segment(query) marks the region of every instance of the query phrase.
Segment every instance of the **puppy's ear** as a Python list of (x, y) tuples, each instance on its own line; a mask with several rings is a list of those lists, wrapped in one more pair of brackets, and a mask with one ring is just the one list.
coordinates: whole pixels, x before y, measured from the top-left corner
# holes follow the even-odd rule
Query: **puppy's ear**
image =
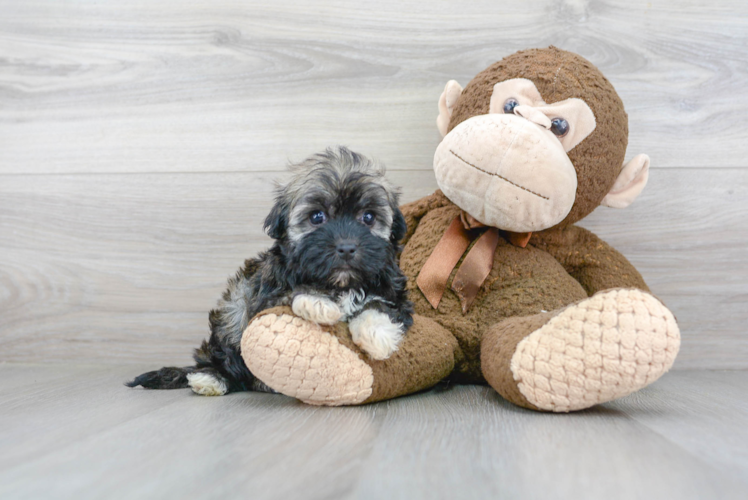
[(399, 208), (395, 207), (393, 215), (393, 220), (391, 228), (391, 235), (390, 239), (393, 244), (397, 244), (405, 236), (407, 229), (407, 225), (403, 215)]
[(274, 239), (279, 240), (285, 237), (288, 224), (288, 209), (284, 204), (277, 200), (275, 204), (266, 218), (264, 224), (264, 229), (269, 236)]

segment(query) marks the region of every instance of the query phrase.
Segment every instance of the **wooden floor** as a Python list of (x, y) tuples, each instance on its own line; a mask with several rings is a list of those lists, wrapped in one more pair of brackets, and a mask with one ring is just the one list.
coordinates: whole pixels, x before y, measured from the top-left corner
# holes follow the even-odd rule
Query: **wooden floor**
[(512, 406), (486, 386), (452, 386), (365, 407), (331, 408), (312, 407), (278, 394), (240, 393), (215, 398), (196, 396), (187, 390), (155, 391), (127, 388), (120, 384), (143, 366), (57, 366), (0, 364), (0, 498), (62, 499), (241, 498), (256, 500), (305, 498), (428, 499), (497, 498), (610, 499), (745, 499), (748, 491), (748, 371), (675, 371), (638, 394), (579, 413), (562, 415), (536, 413)]

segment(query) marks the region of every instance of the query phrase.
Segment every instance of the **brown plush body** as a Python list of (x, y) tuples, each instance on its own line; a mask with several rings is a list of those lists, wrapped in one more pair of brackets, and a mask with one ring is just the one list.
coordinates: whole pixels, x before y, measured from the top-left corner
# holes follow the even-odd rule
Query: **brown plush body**
[(453, 377), (460, 382), (474, 383), (484, 381), (480, 368), (480, 346), (486, 329), (508, 318), (525, 317), (556, 310), (585, 298), (598, 291), (618, 287), (648, 289), (637, 270), (619, 253), (587, 230), (575, 226), (535, 233), (526, 248), (518, 248), (502, 238), (495, 252), (493, 267), (470, 310), (463, 316), (459, 299), (451, 290), (447, 290), (437, 309), (433, 309), (416, 285), (415, 279), (449, 224), (461, 210), (438, 191), (433, 195), (401, 208), (407, 221), (415, 230), (406, 243), (400, 261), (401, 268), (409, 279), (410, 296), (418, 313), (435, 320), (455, 335), (464, 357), (456, 367)]
[[(394, 397), (426, 388), (445, 378), (462, 383), (490, 383), (504, 398), (527, 408), (563, 412), (581, 409), (626, 395), (654, 381), (671, 367), (679, 348), (679, 332), (672, 314), (649, 290), (638, 272), (623, 256), (592, 233), (573, 224), (601, 204), (618, 207), (627, 206), (645, 185), (649, 159), (642, 155), (623, 166), (628, 131), (625, 111), (614, 89), (593, 65), (576, 55), (553, 48), (520, 52), (487, 68), (464, 89), (450, 81), (440, 101), (439, 129), (446, 135), (435, 156), (435, 171), (442, 190), (401, 208), (408, 226), (400, 261), (415, 308), (414, 324), (394, 356), (380, 362), (367, 358), (353, 344), (344, 324), (327, 327), (306, 323), (282, 310), (263, 312), (246, 328), (241, 352), (250, 370), (272, 388), (312, 404), (361, 404)], [(473, 261), (491, 270), (475, 282), (476, 294), (467, 301), (454, 282), (481, 236), (492, 230), (500, 236), (486, 259)], [(454, 268), (437, 248), (449, 239), (448, 229), (457, 219), (477, 222), (466, 230), (468, 244)], [(428, 261), (450, 273), (444, 284), (425, 271)], [(559, 113), (567, 113), (567, 129), (557, 129)], [(516, 230), (530, 238), (525, 247), (517, 245)], [(570, 201), (550, 206), (572, 189)], [(562, 169), (573, 174), (556, 181), (553, 176)]]
[[(648, 288), (637, 271), (621, 254), (590, 232), (580, 227), (572, 226), (535, 233), (526, 248), (516, 247), (503, 238), (499, 242), (494, 257), (493, 267), (470, 310), (463, 316), (459, 297), (448, 289), (437, 309), (432, 308), (415, 283), (415, 279), (449, 224), (461, 210), (438, 190), (435, 194), (403, 207), (403, 212), (410, 229), (399, 264), (409, 279), (410, 295), (417, 313), (432, 319), (454, 334), (459, 346), (456, 356), (456, 363), (450, 378), (463, 383), (480, 383), (485, 381), (480, 362), (484, 336), (487, 330), (497, 327), (510, 318), (523, 320), (514, 322), (515, 329), (523, 323), (533, 323), (536, 316), (548, 316), (568, 305), (587, 298), (599, 291), (615, 288), (636, 288), (648, 292)], [(515, 345), (524, 335), (499, 340), (491, 351), (498, 356), (513, 354)], [(522, 334), (530, 333), (537, 328), (521, 329)], [(511, 389), (502, 387), (500, 393)]]

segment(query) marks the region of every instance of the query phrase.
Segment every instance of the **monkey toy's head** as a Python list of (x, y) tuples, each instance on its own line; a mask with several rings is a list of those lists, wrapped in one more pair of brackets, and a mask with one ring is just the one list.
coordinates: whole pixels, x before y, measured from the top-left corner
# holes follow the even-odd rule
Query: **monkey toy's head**
[(628, 137), (627, 116), (620, 99), (610, 82), (590, 62), (575, 54), (551, 47), (518, 52), (492, 65), (480, 73), (463, 89), (453, 80), (448, 83), (440, 98), (437, 125), (444, 138), (435, 152), (434, 167), (438, 184), (446, 196), (480, 223), (512, 232), (532, 232), (573, 223), (583, 218), (601, 204), (621, 208), (627, 206), (641, 191), (647, 182), (649, 162), (647, 155), (640, 155), (623, 165)]

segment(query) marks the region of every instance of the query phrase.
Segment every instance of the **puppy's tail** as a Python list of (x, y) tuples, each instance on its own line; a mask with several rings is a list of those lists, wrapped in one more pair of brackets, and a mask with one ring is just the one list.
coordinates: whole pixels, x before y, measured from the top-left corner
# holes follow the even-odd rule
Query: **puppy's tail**
[(141, 386), (148, 389), (173, 389), (188, 388), (187, 374), (195, 372), (195, 367), (164, 367), (159, 370), (147, 372), (140, 375), (131, 381), (125, 383), (126, 386), (131, 387)]
[(147, 389), (179, 389), (189, 387), (187, 375), (196, 371), (201, 368), (212, 366), (211, 351), (209, 343), (204, 340), (200, 348), (195, 349), (193, 356), (196, 362), (196, 366), (186, 367), (164, 367), (159, 370), (147, 372), (140, 375), (131, 381), (125, 383), (126, 386), (131, 387), (141, 386)]

